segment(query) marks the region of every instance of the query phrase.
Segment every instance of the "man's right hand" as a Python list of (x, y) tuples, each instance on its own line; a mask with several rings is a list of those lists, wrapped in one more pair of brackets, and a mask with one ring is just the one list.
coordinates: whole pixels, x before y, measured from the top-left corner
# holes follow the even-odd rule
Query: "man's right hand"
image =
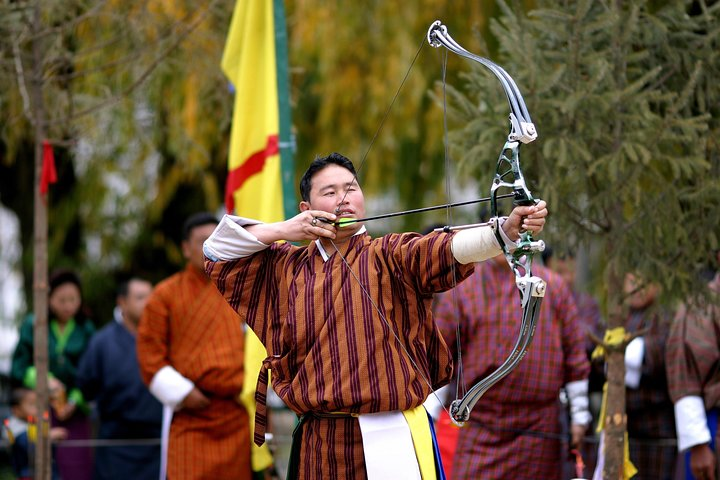
[[(322, 237), (335, 239), (337, 230), (333, 222), (337, 221), (337, 216), (331, 213), (319, 210), (306, 210), (283, 222), (264, 224), (258, 224), (244, 227), (247, 231), (251, 233), (261, 242), (268, 245), (276, 241), (283, 240), (293, 242), (299, 241), (314, 240)], [(321, 220), (314, 219), (326, 219), (327, 223)]]
[(210, 401), (200, 390), (195, 387), (193, 387), (189, 394), (184, 398), (180, 405), (180, 409), (184, 409), (199, 410), (207, 408), (210, 406)]
[(690, 468), (692, 473), (697, 480), (716, 480), (715, 471), (716, 466), (715, 455), (709, 446), (709, 444), (702, 444), (700, 445), (696, 445), (691, 448), (690, 463)]

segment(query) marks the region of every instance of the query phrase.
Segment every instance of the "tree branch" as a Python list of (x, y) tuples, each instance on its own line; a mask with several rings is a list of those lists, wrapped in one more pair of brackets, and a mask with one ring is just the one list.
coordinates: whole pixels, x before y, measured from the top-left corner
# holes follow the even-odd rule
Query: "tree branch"
[(118, 103), (128, 96), (145, 81), (170, 52), (176, 49), (202, 22), (207, 16), (211, 10), (213, 5), (219, 0), (213, 0), (193, 23), (183, 32), (178, 37), (169, 47), (162, 51), (140, 76), (129, 86), (119, 94), (112, 97), (93, 106), (69, 116), (64, 119), (63, 122), (69, 122), (79, 118), (96, 112), (111, 105)]

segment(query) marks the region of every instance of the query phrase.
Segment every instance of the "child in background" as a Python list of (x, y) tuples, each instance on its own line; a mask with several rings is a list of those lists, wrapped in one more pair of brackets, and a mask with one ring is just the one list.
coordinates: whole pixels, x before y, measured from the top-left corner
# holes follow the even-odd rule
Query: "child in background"
[[(3, 436), (7, 438), (11, 446), (11, 458), (13, 470), (17, 478), (22, 480), (33, 478), (33, 457), (31, 453), (35, 450), (37, 409), (36, 403), (37, 399), (35, 391), (19, 387), (12, 392), (10, 404), (11, 410), (11, 416), (4, 423)], [(56, 427), (49, 430), (51, 441), (61, 440), (67, 437), (67, 431), (63, 428)], [(52, 470), (53, 479), (59, 478), (56, 467), (53, 461)]]

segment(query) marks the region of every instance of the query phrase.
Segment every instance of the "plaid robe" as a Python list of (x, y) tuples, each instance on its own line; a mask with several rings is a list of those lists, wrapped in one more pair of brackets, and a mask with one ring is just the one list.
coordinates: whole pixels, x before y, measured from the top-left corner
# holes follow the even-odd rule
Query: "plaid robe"
[(185, 270), (170, 277), (157, 285), (148, 301), (138, 328), (137, 351), (143, 381), (148, 385), (160, 369), (169, 365), (189, 380), (210, 399), (212, 405), (202, 410), (183, 409), (175, 412), (171, 425), (168, 458), (168, 476), (169, 480), (206, 478), (219, 479), (249, 479), (251, 475), (250, 460), (250, 437), (247, 413), (237, 400), (243, 384), (243, 358), (244, 340), (240, 320), (203, 273), (188, 265)]
[[(720, 273), (710, 285), (711, 293), (710, 301), (683, 306), (676, 315), (668, 339), (666, 357), (668, 384), (671, 397), (674, 403), (686, 396), (697, 396), (702, 398), (706, 410), (716, 409), (720, 408), (720, 304), (710, 302), (720, 300)], [(716, 437), (716, 462), (720, 467)]]
[[(534, 274), (546, 280), (548, 287), (539, 315), (532, 345), (516, 369), (486, 393), (471, 412), (470, 421), (460, 430), (453, 466), (453, 478), (481, 479), (560, 479), (562, 464), (561, 443), (558, 439), (522, 434), (523, 429), (557, 437), (560, 433), (559, 389), (568, 382), (586, 379), (589, 373), (589, 365), (586, 354), (584, 334), (571, 291), (558, 274), (541, 267), (535, 267)], [(499, 367), (512, 349), (519, 332), (522, 310), (514, 276), (507, 265), (490, 262), (476, 265), (475, 274), (455, 289), (439, 297), (436, 309), (437, 321), (453, 353), (457, 358), (457, 329), (459, 324), (464, 377), (459, 380), (461, 385), (471, 386)]]
[[(432, 319), (431, 306), (433, 293), (448, 289), (471, 272), (473, 267), (455, 264), (450, 248), (451, 234), (392, 234), (374, 240), (367, 233), (356, 235), (343, 245), (345, 261), (335, 252), (329, 251), (330, 258), (325, 262), (315, 242), (303, 248), (279, 242), (249, 257), (228, 261), (206, 262), (207, 270), (220, 291), (266, 346), (269, 356), (266, 362), (272, 372), (273, 388), (283, 401), (298, 414), (310, 412), (341, 412), (364, 413), (405, 410), (421, 405), (432, 390), (447, 383), (452, 370), (450, 354)], [(362, 478), (366, 476), (360, 432), (357, 420), (352, 418), (329, 419), (312, 417), (304, 426), (299, 469), (301, 478)], [(380, 319), (378, 308), (389, 324)]]
[(676, 436), (675, 431), (674, 408), (668, 392), (667, 375), (665, 364), (665, 353), (671, 318), (668, 311), (651, 311), (649, 307), (645, 310), (632, 310), (625, 326), (626, 330), (633, 332), (643, 328), (649, 328), (643, 336), (645, 347), (640, 384), (638, 388), (626, 388), (627, 429), (630, 441), (630, 458), (639, 471), (633, 480), (673, 480), (677, 457), (676, 446), (666, 444), (675, 440)]
[[(670, 395), (673, 401), (677, 401), (683, 397), (692, 395), (702, 397), (707, 410), (720, 407), (720, 305), (708, 304), (684, 305), (677, 313), (669, 335), (666, 356), (668, 372), (667, 371)], [(720, 295), (720, 274), (711, 286)]]

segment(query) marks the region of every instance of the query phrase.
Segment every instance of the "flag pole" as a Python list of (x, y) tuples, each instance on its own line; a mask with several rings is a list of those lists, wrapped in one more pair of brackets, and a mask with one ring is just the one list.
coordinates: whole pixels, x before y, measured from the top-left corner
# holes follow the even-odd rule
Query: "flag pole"
[(296, 149), (295, 137), (292, 132), (291, 123), (291, 118), (288, 58), (288, 42), (285, 15), (284, 0), (273, 0), (276, 58), (277, 85), (279, 117), (279, 145), (281, 168), (281, 175), (283, 198), (283, 210), (285, 218), (289, 218), (295, 215), (298, 210), (295, 192), (295, 179), (294, 156)]

